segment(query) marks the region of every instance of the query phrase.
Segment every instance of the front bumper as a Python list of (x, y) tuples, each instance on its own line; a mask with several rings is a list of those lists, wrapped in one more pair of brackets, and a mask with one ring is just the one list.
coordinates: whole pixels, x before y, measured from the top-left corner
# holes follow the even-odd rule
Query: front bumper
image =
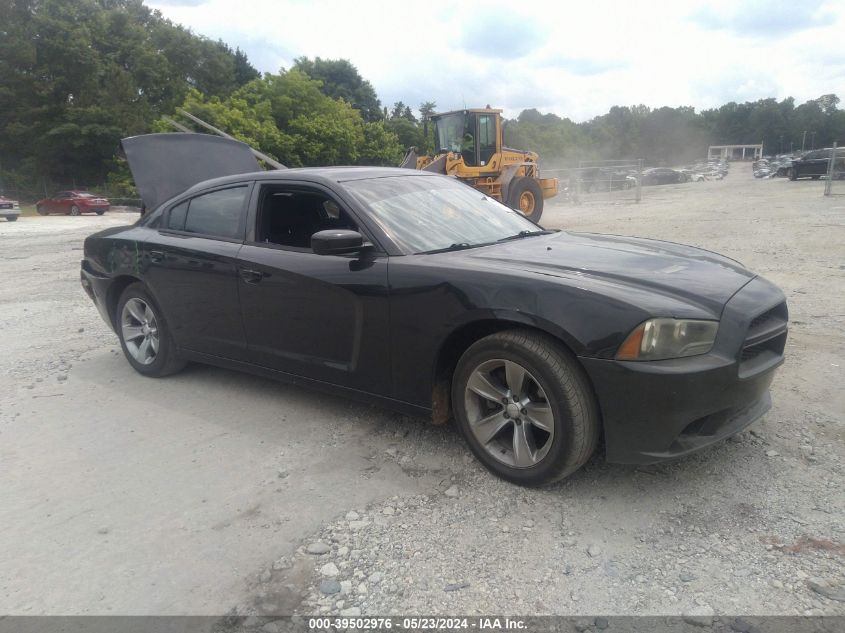
[[(787, 317), (783, 294), (774, 286), (758, 276), (742, 289), (725, 305), (715, 344), (710, 353), (689, 358), (647, 362), (638, 362), (580, 358), (595, 388), (603, 418), (607, 460), (611, 462), (645, 464), (678, 458), (720, 441), (744, 429), (768, 411), (772, 405), (769, 390), (776, 369), (783, 361)], [(767, 321), (763, 316), (776, 315)]]

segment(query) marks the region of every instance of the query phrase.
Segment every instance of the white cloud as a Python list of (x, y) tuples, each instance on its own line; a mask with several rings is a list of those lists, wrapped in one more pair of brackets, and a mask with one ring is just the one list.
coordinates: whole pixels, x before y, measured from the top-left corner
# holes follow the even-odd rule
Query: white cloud
[(603, 113), (612, 105), (691, 106), (701, 109), (732, 101), (794, 96), (798, 103), (845, 87), (845, 63), (837, 63), (845, 21), (845, 5), (838, 1), (785, 2), (790, 11), (784, 13), (777, 0), (724, 0), (714, 3), (655, 0), (648, 3), (621, 3), (605, 0), (566, 2), (537, 1), (524, 5), (496, 0), (483, 3), (459, 3), (443, 0), (407, 4), (370, 1), (237, 0), (149, 1), (149, 5), (197, 32), (243, 48), (260, 71), (276, 71), (300, 55), (349, 59), (374, 86), (384, 104), (400, 100), (415, 107), (424, 100), (435, 100), (439, 110), (490, 104), (514, 115), (528, 106), (581, 121)]

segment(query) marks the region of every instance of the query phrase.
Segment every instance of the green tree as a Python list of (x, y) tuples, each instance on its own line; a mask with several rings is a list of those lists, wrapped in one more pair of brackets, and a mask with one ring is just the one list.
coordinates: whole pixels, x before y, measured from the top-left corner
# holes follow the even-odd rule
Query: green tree
[(247, 77), (255, 72), (241, 52), (240, 59), (225, 44), (199, 37), (165, 19), (138, 0), (6, 0), (0, 3), (0, 128), (0, 151), (4, 169), (18, 172), (24, 180), (40, 181), (42, 176), (62, 184), (99, 184), (113, 165), (114, 152), (120, 137), (147, 131), (155, 117), (181, 103), (192, 87), (208, 95), (228, 96)]
[(355, 66), (345, 59), (332, 60), (315, 57), (314, 61), (306, 57), (300, 57), (294, 60), (293, 68), (322, 83), (321, 89), (324, 94), (335, 99), (342, 99), (358, 110), (365, 121), (376, 121), (381, 119), (381, 104), (371, 83), (362, 77)]
[(427, 101), (420, 104), (419, 108), (421, 120), (426, 121), (430, 120), (431, 116), (436, 113), (436, 103), (432, 101)]
[(383, 122), (364, 122), (359, 111), (344, 100), (328, 97), (321, 91), (322, 85), (298, 70), (293, 69), (253, 80), (227, 97), (206, 98), (197, 90), (190, 91), (183, 106), (186, 110), (291, 167), (355, 164), (395, 164), (401, 151), (396, 135), (385, 129)]

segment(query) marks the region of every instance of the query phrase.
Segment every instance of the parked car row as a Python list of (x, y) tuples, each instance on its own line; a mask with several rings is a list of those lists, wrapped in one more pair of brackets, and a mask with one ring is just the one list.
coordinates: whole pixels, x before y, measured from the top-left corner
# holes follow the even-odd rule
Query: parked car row
[[(763, 178), (786, 177), (792, 180), (807, 178), (816, 180), (827, 176), (832, 148), (823, 148), (795, 155), (791, 154), (781, 155), (761, 159), (752, 163), (752, 172), (755, 178)], [(837, 148), (834, 166), (834, 178), (840, 179), (845, 178), (845, 147)]]
[[(722, 179), (728, 172), (728, 163), (721, 161), (711, 161), (687, 165), (682, 168), (655, 167), (643, 170), (641, 185), (646, 186), (699, 182), (710, 180)], [(582, 193), (631, 189), (637, 186), (637, 170), (614, 167), (595, 167), (582, 169), (576, 172), (580, 189)], [(564, 189), (564, 194), (568, 194), (570, 188)]]

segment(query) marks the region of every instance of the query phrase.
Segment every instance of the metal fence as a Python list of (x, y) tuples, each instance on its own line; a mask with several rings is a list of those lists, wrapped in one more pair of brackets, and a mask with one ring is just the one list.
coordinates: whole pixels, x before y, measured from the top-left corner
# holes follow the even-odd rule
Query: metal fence
[(542, 174), (557, 177), (561, 183), (561, 197), (570, 204), (611, 203), (625, 204), (639, 202), (642, 198), (642, 182), (643, 162), (642, 158), (632, 160), (608, 160), (580, 161), (577, 167), (542, 170)]
[(21, 206), (33, 205), (36, 201), (50, 197), (61, 191), (88, 191), (102, 197), (108, 198), (113, 206), (141, 207), (141, 198), (133, 197), (128, 197), (121, 191), (112, 190), (105, 186), (86, 186), (75, 183), (68, 186), (59, 186), (51, 183), (45, 186), (37, 188), (22, 188), (10, 186), (4, 186), (0, 181), (0, 195), (19, 202)]
[(838, 151), (838, 143), (834, 142), (830, 152), (826, 177), (824, 193), (825, 196), (838, 195), (845, 195), (845, 155), (842, 151)]

